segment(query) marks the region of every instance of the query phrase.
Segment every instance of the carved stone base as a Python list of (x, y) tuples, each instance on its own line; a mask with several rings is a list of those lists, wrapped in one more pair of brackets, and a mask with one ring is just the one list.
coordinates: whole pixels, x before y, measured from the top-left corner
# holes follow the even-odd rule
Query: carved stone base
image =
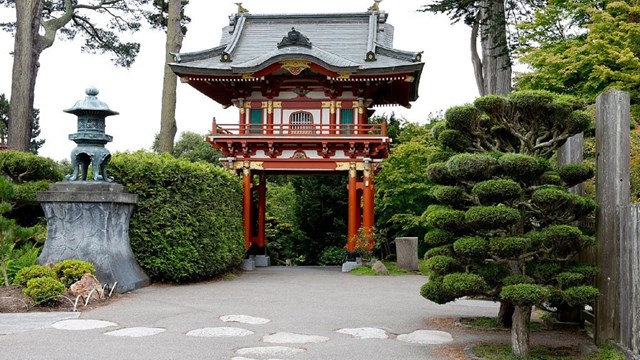
[(81, 181), (79, 182), (62, 182), (51, 184), (48, 192), (38, 192), (37, 198), (44, 210), (47, 222), (47, 236), (42, 253), (37, 262), (41, 264), (52, 263), (73, 258), (91, 262), (95, 266), (97, 279), (112, 286), (117, 280), (116, 292), (124, 292), (147, 286), (150, 280), (137, 263), (131, 250), (129, 239), (129, 220), (137, 200), (137, 195), (126, 193), (122, 185), (113, 183)]

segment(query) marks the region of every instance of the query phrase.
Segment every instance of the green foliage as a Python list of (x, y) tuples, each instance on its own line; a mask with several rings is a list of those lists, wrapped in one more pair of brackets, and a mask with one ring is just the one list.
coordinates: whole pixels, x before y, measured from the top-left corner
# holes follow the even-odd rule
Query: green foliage
[(561, 289), (565, 289), (574, 286), (581, 285), (584, 281), (584, 275), (580, 273), (568, 272), (562, 272), (555, 277)]
[[(5, 95), (6, 94), (0, 94), (0, 144), (7, 144), (8, 136), (9, 108), (9, 102)], [(44, 145), (45, 141), (44, 139), (37, 139), (41, 132), (39, 122), (39, 116), (40, 112), (39, 109), (33, 109), (33, 118), (31, 124), (31, 133), (30, 150), (32, 154), (37, 154), (39, 149)]]
[(498, 159), (502, 172), (508, 177), (515, 180), (530, 184), (540, 177), (544, 173), (548, 170), (548, 163), (542, 159), (531, 156), (520, 154), (505, 154)]
[(10, 179), (16, 184), (20, 184), (29, 181), (48, 180), (53, 182), (62, 180), (63, 175), (57, 165), (53, 160), (35, 155), (30, 153), (9, 150), (5, 151), (0, 151), (0, 172), (6, 177)]
[(484, 260), (486, 256), (488, 247), (487, 240), (481, 237), (462, 237), (455, 241), (453, 245), (454, 250), (457, 255), (470, 259), (476, 259), (480, 261)]
[(87, 273), (91, 274), (95, 274), (95, 268), (91, 263), (84, 261), (76, 259), (67, 259), (69, 260), (64, 260), (55, 264), (52, 270), (55, 274), (57, 278), (61, 282), (67, 287), (71, 286), (74, 283), (81, 279), (83, 275)]
[(599, 294), (599, 290), (591, 286), (583, 285), (569, 288), (563, 291), (563, 298), (566, 303), (570, 306), (577, 306), (591, 303)]
[(425, 298), (438, 304), (444, 304), (452, 301), (456, 299), (453, 293), (444, 286), (442, 277), (431, 277), (428, 282), (423, 285), (420, 290), (420, 295)]
[(463, 211), (450, 209), (442, 209), (429, 212), (426, 212), (426, 220), (427, 224), (433, 227), (441, 229), (450, 232), (456, 232), (462, 230), (465, 226), (465, 214)]
[[(198, 134), (194, 132), (185, 131), (181, 133), (180, 136), (174, 145), (173, 154), (176, 158), (183, 158), (193, 162), (202, 161), (216, 165), (220, 165), (219, 159), (224, 155), (217, 149), (212, 148), (210, 143), (205, 140), (205, 135)], [(152, 148), (154, 152), (158, 153), (159, 141), (159, 134), (156, 134)]]
[(34, 265), (25, 267), (18, 271), (13, 281), (13, 285), (18, 285), (25, 286), (29, 280), (36, 278), (43, 277), (48, 277), (55, 278), (55, 273), (52, 269), (47, 266), (39, 265)]
[(241, 219), (242, 191), (238, 179), (223, 169), (203, 162), (195, 163), (165, 155), (160, 156), (142, 151), (130, 154), (115, 154), (110, 165), (111, 172), (118, 182), (126, 186), (129, 192), (140, 196), (131, 218), (130, 229), (130, 239), (133, 252), (142, 268), (155, 281), (183, 282), (210, 278), (234, 268), (239, 264), (244, 253)]
[(347, 259), (348, 253), (345, 247), (330, 246), (322, 250), (318, 260), (318, 265), (339, 265), (343, 263)]
[(456, 297), (478, 295), (483, 293), (486, 291), (487, 285), (484, 279), (480, 275), (469, 273), (451, 273), (444, 276), (443, 281), (443, 286)]
[(510, 259), (517, 258), (526, 252), (530, 245), (529, 239), (522, 237), (495, 237), (490, 240), (489, 245), (489, 249), (490, 253), (501, 258), (506, 259)]
[(477, 197), (480, 202), (484, 205), (493, 205), (502, 203), (509, 204), (516, 200), (520, 199), (523, 195), (523, 191), (520, 185), (513, 180), (503, 179), (498, 179), (494, 180), (489, 180), (477, 183), (472, 189), (472, 194)]
[(552, 225), (532, 235), (531, 238), (535, 244), (539, 244), (549, 249), (553, 249), (555, 254), (559, 256), (568, 256), (577, 253), (577, 250), (588, 244), (590, 241), (577, 227), (569, 225)]
[(7, 272), (9, 283), (13, 283), (16, 275), (21, 269), (34, 265), (36, 262), (42, 248), (31, 243), (26, 243), (18, 248), (14, 248), (9, 254), (7, 262)]
[(569, 268), (569, 271), (574, 273), (578, 273), (582, 275), (586, 281), (589, 281), (595, 278), (599, 271), (599, 268), (596, 266), (583, 264), (581, 265), (577, 265)]
[(431, 164), (448, 161), (451, 157), (455, 155), (455, 153), (454, 152), (437, 150), (437, 151), (432, 152), (428, 155), (427, 160), (427, 164)]
[(27, 286), (22, 291), (25, 296), (29, 298), (32, 305), (52, 305), (56, 303), (59, 296), (65, 292), (66, 288), (62, 283), (55, 279), (50, 277), (39, 277), (31, 279), (27, 282)]
[(467, 226), (480, 230), (489, 230), (508, 229), (522, 219), (518, 210), (504, 206), (475, 206), (466, 211), (464, 216)]
[(460, 131), (451, 129), (446, 129), (441, 131), (437, 139), (445, 146), (455, 151), (463, 151), (471, 145), (471, 141), (465, 134)]
[(465, 195), (465, 191), (462, 187), (454, 186), (439, 185), (435, 186), (431, 189), (431, 194), (435, 200), (441, 203), (451, 205), (455, 205), (463, 203), (466, 199)]
[(446, 162), (449, 173), (453, 178), (465, 181), (478, 181), (487, 179), (491, 176), (496, 164), (496, 159), (490, 156), (483, 154), (466, 154), (459, 154), (452, 157)]
[(560, 167), (558, 172), (560, 177), (568, 187), (572, 187), (592, 178), (594, 175), (594, 169), (590, 166), (582, 164), (571, 164)]
[(448, 128), (461, 131), (464, 131), (472, 127), (478, 126), (475, 124), (480, 121), (481, 112), (477, 108), (472, 105), (464, 105), (460, 106), (455, 106), (450, 108), (446, 110), (445, 115), (446, 124)]
[(450, 232), (440, 229), (435, 229), (426, 233), (424, 240), (425, 244), (431, 247), (438, 247), (443, 245), (452, 243), (455, 239), (455, 236)]
[(449, 273), (458, 267), (458, 262), (453, 258), (449, 256), (441, 255), (436, 255), (426, 260), (425, 267), (431, 272), (437, 275), (443, 275)]
[(426, 171), (428, 179), (433, 182), (437, 184), (441, 184), (443, 185), (450, 184), (454, 182), (453, 178), (449, 172), (448, 168), (446, 163), (435, 163), (428, 166)]
[(512, 275), (506, 277), (502, 279), (502, 281), (505, 286), (521, 284), (534, 284), (535, 280), (532, 278), (528, 276), (524, 275)]
[(542, 284), (550, 284), (555, 282), (555, 277), (561, 270), (560, 264), (552, 262), (537, 262), (533, 263), (528, 267), (527, 272), (535, 279), (537, 283)]
[(549, 297), (550, 293), (548, 289), (542, 286), (534, 284), (523, 284), (519, 284), (504, 286), (500, 294), (500, 298), (515, 305), (522, 306), (531, 306), (542, 303), (544, 301)]
[(445, 245), (443, 246), (435, 247), (430, 249), (426, 251), (423, 258), (426, 260), (436, 256), (444, 256), (451, 257), (452, 253), (451, 246), (449, 245)]

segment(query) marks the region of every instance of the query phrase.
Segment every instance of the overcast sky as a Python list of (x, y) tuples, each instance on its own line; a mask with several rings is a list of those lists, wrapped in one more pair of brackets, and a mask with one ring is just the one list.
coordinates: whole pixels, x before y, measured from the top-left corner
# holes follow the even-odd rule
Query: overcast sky
[[(141, 51), (134, 65), (128, 70), (114, 67), (106, 55), (92, 55), (80, 53), (81, 40), (73, 42), (58, 40), (41, 55), (35, 95), (35, 107), (40, 109), (41, 138), (47, 139), (39, 154), (58, 160), (68, 157), (75, 144), (68, 140), (68, 134), (76, 132), (76, 117), (61, 111), (73, 106), (76, 101), (84, 97), (84, 89), (93, 85), (100, 90), (99, 98), (121, 114), (107, 118), (106, 132), (114, 137), (114, 141), (106, 146), (112, 152), (150, 148), (154, 135), (159, 131), (164, 54), (164, 32), (145, 30), (132, 35), (142, 44)], [(437, 113), (451, 106), (473, 101), (477, 95), (469, 53), (469, 28), (463, 24), (451, 25), (446, 16), (416, 12), (427, 0), (385, 0), (380, 5), (381, 9), (389, 14), (387, 22), (395, 26), (394, 47), (401, 50), (424, 51), (422, 58), (425, 64), (420, 83), (419, 98), (410, 109), (400, 108), (384, 108), (383, 112), (394, 112), (410, 121), (424, 122), (429, 113)], [(237, 10), (233, 0), (191, 0), (185, 12), (192, 20), (182, 48), (183, 52), (203, 50), (218, 45), (222, 27), (228, 24), (228, 16)], [(177, 118), (178, 132), (193, 131), (205, 134), (211, 127), (211, 119), (215, 116), (219, 122), (237, 122), (237, 112), (233, 109), (224, 110), (212, 100), (196, 91), (186, 84), (178, 83)], [(316, 1), (284, 0), (244, 0), (243, 5), (253, 13), (312, 13), (365, 12), (373, 0), (328, 0)], [(0, 93), (10, 96), (13, 40), (10, 34), (0, 32)], [(15, 9), (0, 7), (0, 23), (15, 18)]]

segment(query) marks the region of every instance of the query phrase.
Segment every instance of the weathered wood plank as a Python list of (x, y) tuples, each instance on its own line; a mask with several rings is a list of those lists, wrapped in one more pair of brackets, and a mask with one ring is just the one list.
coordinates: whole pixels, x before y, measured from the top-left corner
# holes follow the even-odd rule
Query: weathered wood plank
[(596, 212), (596, 234), (598, 243), (597, 256), (600, 269), (597, 279), (597, 284), (600, 294), (596, 303), (596, 316), (595, 337), (597, 344), (602, 344), (609, 340), (620, 341), (620, 309), (619, 304), (620, 274), (620, 225), (619, 207), (630, 203), (630, 180), (629, 176), (630, 144), (629, 135), (630, 127), (630, 98), (628, 93), (612, 89), (599, 95), (596, 100), (596, 152), (597, 156), (596, 195), (598, 206)]

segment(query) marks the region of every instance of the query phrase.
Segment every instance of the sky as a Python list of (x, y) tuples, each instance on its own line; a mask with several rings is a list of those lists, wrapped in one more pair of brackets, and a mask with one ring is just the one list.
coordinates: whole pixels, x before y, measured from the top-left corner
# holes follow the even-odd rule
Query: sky
[[(100, 91), (98, 98), (120, 114), (106, 118), (106, 132), (115, 139), (106, 146), (112, 153), (150, 148), (155, 134), (159, 132), (160, 121), (165, 35), (163, 31), (144, 29), (130, 36), (142, 44), (140, 53), (131, 69), (116, 68), (112, 63), (108, 54), (102, 55), (83, 54), (80, 49), (83, 40), (67, 41), (57, 39), (53, 46), (42, 53), (36, 86), (34, 107), (40, 109), (41, 137), (47, 140), (39, 153), (55, 160), (67, 159), (75, 145), (67, 136), (77, 130), (76, 116), (63, 112), (85, 96), (85, 89), (93, 85)], [(401, 50), (424, 51), (422, 58), (425, 64), (420, 83), (419, 97), (410, 109), (399, 107), (379, 109), (376, 114), (393, 113), (413, 122), (425, 122), (429, 115), (441, 112), (452, 106), (472, 102), (477, 96), (469, 49), (470, 28), (462, 24), (451, 25), (448, 17), (415, 11), (428, 0), (384, 0), (380, 5), (381, 10), (389, 14), (387, 22), (395, 26), (394, 47)], [(181, 52), (196, 51), (218, 46), (222, 28), (228, 24), (228, 16), (236, 12), (235, 0), (191, 0), (185, 12), (191, 19)], [(185, 130), (204, 134), (210, 130), (212, 117), (216, 117), (218, 122), (237, 122), (237, 110), (224, 108), (186, 84), (178, 82), (176, 121), (179, 134)], [(243, 6), (255, 14), (290, 13), (323, 13), (364, 12), (373, 4), (373, 0), (332, 0), (312, 1), (290, 0), (244, 0)], [(11, 85), (13, 38), (9, 33), (0, 32), (0, 92), (10, 97)], [(0, 22), (15, 20), (15, 9), (0, 7)]]

